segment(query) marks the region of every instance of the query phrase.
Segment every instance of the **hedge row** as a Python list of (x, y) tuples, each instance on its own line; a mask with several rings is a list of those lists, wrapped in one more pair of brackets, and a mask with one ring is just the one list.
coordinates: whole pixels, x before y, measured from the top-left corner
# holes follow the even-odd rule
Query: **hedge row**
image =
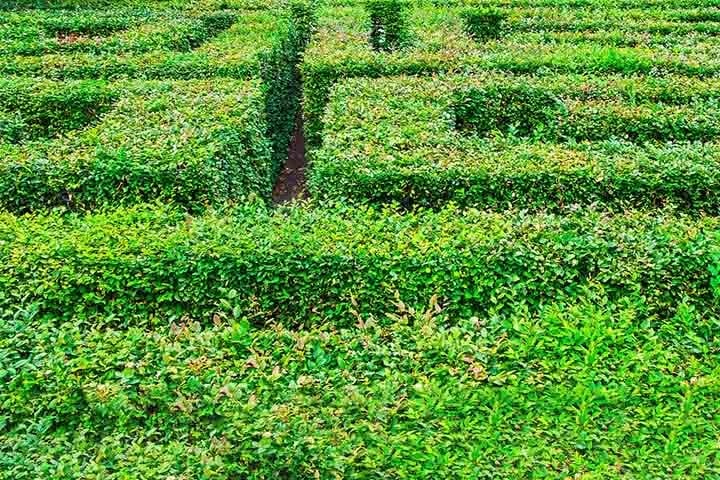
[(163, 14), (144, 12), (101, 12), (94, 15), (93, 11), (60, 15), (44, 15), (33, 12), (13, 15), (2, 29), (2, 34), (11, 39), (0, 46), (0, 55), (7, 56), (14, 55), (35, 56), (53, 53), (81, 52), (95, 54), (111, 54), (116, 55), (168, 50), (182, 52), (196, 48), (230, 27), (238, 19), (235, 12), (228, 10), (189, 14), (181, 11)]
[(719, 139), (719, 82), (681, 78), (651, 79), (570, 75), (529, 77), (488, 74), (475, 77), (461, 76), (427, 79), (412, 77), (349, 80), (338, 87), (326, 112), (323, 146), (314, 153), (309, 179), (311, 193), (322, 198), (348, 199), (378, 202), (397, 201), (407, 205), (437, 206), (450, 201), (472, 207), (554, 209), (576, 204), (597, 204), (607, 208), (650, 207), (671, 203), (689, 212), (720, 213)]
[(119, 92), (103, 81), (76, 81), (63, 83), (34, 79), (0, 79), (0, 115), (4, 118), (0, 122), (0, 142), (19, 143), (30, 140), (53, 137), (88, 125), (110, 109), (119, 96)]
[(4, 0), (0, 5), (0, 11), (15, 11), (38, 10), (56, 11), (71, 10), (79, 11), (89, 9), (108, 9), (127, 8), (161, 10), (176, 10), (180, 9), (191, 10), (235, 9), (240, 10), (269, 10), (287, 7), (294, 0), (150, 0), (21, 0)]
[(718, 219), (692, 219), (634, 213), (612, 216), (591, 211), (565, 215), (462, 212), (453, 208), (404, 214), (367, 208), (293, 208), (269, 213), (253, 204), (228, 215), (211, 214), (195, 218), (165, 210), (135, 208), (81, 217), (61, 213), (37, 217), (0, 216), (0, 316), (70, 320), (91, 325), (133, 325), (153, 323), (162, 315), (178, 320), (188, 316), (204, 321), (231, 316), (247, 317), (260, 324), (268, 321), (292, 324), (321, 321), (344, 326), (351, 318), (351, 310), (383, 320), (382, 315), (393, 305), (397, 294), (407, 306), (423, 307), (434, 294), (448, 314), (464, 317), (523, 308), (535, 309), (561, 294), (575, 294), (589, 285), (601, 285), (611, 298), (634, 292), (644, 297), (653, 312), (670, 316), (678, 302), (686, 298), (702, 309), (716, 309)]
[(396, 320), (382, 327), (367, 319), (357, 326), (338, 328), (327, 325), (306, 329), (255, 329), (245, 321), (218, 320), (215, 326), (202, 327), (191, 321), (158, 327), (154, 331), (133, 327), (121, 330), (89, 328), (72, 321), (60, 325), (41, 320), (20, 319), (0, 322), (0, 382), (0, 477), (17, 480), (43, 478), (83, 479), (168, 478), (376, 478), (380, 473), (387, 478), (672, 478), (713, 478), (720, 475), (720, 465), (715, 448), (720, 431), (718, 314), (680, 302), (666, 319), (652, 315), (644, 298), (630, 294), (611, 300), (600, 292), (589, 292), (577, 298), (556, 299), (535, 314), (518, 307), (506, 318), (484, 313), (472, 319), (449, 317), (430, 308), (414, 314), (394, 308), (386, 312)]
[(156, 51), (145, 52), (132, 55), (100, 54), (73, 52), (33, 56), (5, 56), (0, 58), (0, 73), (4, 75), (17, 75), (64, 79), (109, 78), (125, 77), (151, 79), (177, 78), (184, 79), (223, 76), (246, 78), (259, 73), (263, 58), (279, 47), (287, 36), (290, 29), (289, 21), (275, 12), (253, 12), (240, 15), (237, 22), (213, 40), (206, 42), (189, 52), (181, 52), (161, 48)]
[[(350, 7), (327, 7), (321, 10), (317, 32), (308, 48), (302, 65), (307, 136), (310, 145), (320, 145), (323, 113), (332, 85), (340, 79), (361, 76), (377, 77), (402, 74), (423, 75), (441, 72), (477, 72), (492, 69), (521, 73), (544, 71), (585, 73), (590, 72), (633, 74), (679, 74), (708, 78), (720, 72), (719, 50), (711, 35), (696, 33), (688, 35), (688, 24), (678, 25), (678, 30), (667, 37), (651, 37), (649, 42), (639, 33), (615, 31), (583, 32), (512, 32), (479, 42), (468, 32), (463, 8), (416, 7), (410, 10), (408, 27), (410, 38), (405, 47), (397, 51), (383, 52), (373, 50), (369, 37), (370, 33), (369, 14), (363, 6)], [(603, 13), (588, 12), (589, 18)], [(533, 22), (525, 17), (522, 22)]]
[[(238, 14), (238, 21), (211, 41), (206, 42), (189, 52), (162, 50), (124, 55), (118, 55), (110, 50), (102, 54), (82, 53), (70, 53), (35, 56), (13, 56), (0, 58), (0, 75), (15, 75), (52, 78), (61, 80), (94, 78), (103, 79), (137, 78), (142, 79), (191, 79), (225, 77), (244, 79), (261, 78), (267, 124), (266, 135), (272, 143), (272, 169), (277, 170), (286, 154), (299, 105), (300, 83), (297, 65), (312, 28), (314, 7), (309, 3), (295, 2), (284, 10), (245, 12)], [(194, 13), (199, 22), (225, 28), (236, 14), (224, 12)], [(22, 125), (11, 116), (3, 124)], [(155, 47), (165, 41), (150, 36)], [(17, 132), (20, 128), (16, 126), (5, 129)], [(177, 49), (178, 45), (164, 45)]]
[[(33, 90), (26, 100), (0, 88), (0, 104), (13, 99), (21, 103), (20, 108), (30, 106), (31, 116), (26, 124), (49, 131), (58, 130), (56, 125), (76, 127), (75, 119), (82, 122), (106, 107), (93, 101), (115, 99), (113, 107), (97, 121), (84, 129), (66, 131), (64, 136), (41, 141), (4, 146), (0, 162), (0, 207), (11, 211), (22, 212), (62, 206), (75, 210), (93, 209), (103, 205), (122, 205), (155, 200), (176, 204), (193, 211), (252, 194), (268, 195), (272, 185), (273, 170), (270, 147), (265, 136), (264, 98), (259, 83), (229, 80), (158, 82), (111, 84), (87, 81), (56, 85), (52, 92), (52, 82), (37, 83), (23, 80), (15, 91), (20, 92), (31, 82)], [(58, 104), (64, 109), (43, 110)], [(65, 120), (57, 118), (67, 113)]]
[[(577, 8), (600, 9), (625, 9), (629, 10), (644, 9), (682, 9), (706, 11), (713, 11), (717, 6), (717, 0), (413, 0), (413, 5), (419, 6), (481, 8), (548, 8), (552, 9), (564, 7), (568, 9)], [(332, 6), (362, 6), (372, 0), (326, 0), (325, 4)]]

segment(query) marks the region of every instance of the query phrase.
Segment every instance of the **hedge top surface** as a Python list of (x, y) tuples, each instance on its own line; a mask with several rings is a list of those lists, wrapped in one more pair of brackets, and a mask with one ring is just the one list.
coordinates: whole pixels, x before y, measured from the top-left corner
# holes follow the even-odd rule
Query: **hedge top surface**
[(0, 82), (0, 112), (8, 118), (0, 118), (0, 206), (11, 211), (22, 212), (65, 206), (75, 210), (159, 200), (193, 210), (254, 194), (265, 197), (271, 188), (272, 171), (263, 93), (260, 81), (227, 79), (176, 81), (144, 81), (110, 82), (91, 80), (57, 82), (46, 80), (6, 79)]
[[(286, 10), (248, 11), (224, 10), (165, 11), (121, 10), (117, 13), (95, 11), (88, 18), (83, 11), (47, 12), (12, 12), (4, 14), (8, 23), (1, 27), (14, 35), (14, 39), (0, 48), (0, 74), (58, 78), (200, 78), (220, 76), (247, 78), (260, 75), (265, 61), (287, 38), (291, 23)], [(100, 36), (92, 35), (93, 30), (102, 31)]]
[(344, 327), (326, 324), (305, 328), (255, 328), (246, 321), (220, 318), (213, 324), (168, 321), (156, 328), (88, 329), (73, 320), (60, 324), (40, 319), (0, 321), (0, 355), (5, 367), (1, 372), (0, 479), (60, 478), (64, 479), (195, 478), (231, 479), (306, 478), (393, 478), (462, 478), (516, 480), (520, 478), (581, 478), (589, 480), (716, 478), (720, 473), (716, 449), (720, 415), (720, 374), (718, 316), (679, 301), (674, 316), (663, 318), (648, 313), (644, 297), (630, 294), (611, 300), (601, 292), (589, 292), (578, 298), (558, 298), (536, 313), (518, 307), (509, 318), (484, 313), (471, 318), (457, 318), (427, 307), (414, 314), (393, 306), (383, 312), (396, 320), (387, 324), (349, 319)]
[(449, 201), (484, 207), (552, 208), (575, 203), (597, 203), (608, 207), (649, 206), (665, 203), (678, 203), (692, 211), (720, 212), (718, 168), (720, 164), (720, 81), (671, 76), (665, 78), (579, 75), (515, 75), (489, 73), (471, 76), (393, 77), (378, 79), (352, 79), (338, 85), (327, 109), (322, 147), (314, 153), (310, 173), (311, 191), (322, 197), (383, 201), (393, 200), (433, 206)]

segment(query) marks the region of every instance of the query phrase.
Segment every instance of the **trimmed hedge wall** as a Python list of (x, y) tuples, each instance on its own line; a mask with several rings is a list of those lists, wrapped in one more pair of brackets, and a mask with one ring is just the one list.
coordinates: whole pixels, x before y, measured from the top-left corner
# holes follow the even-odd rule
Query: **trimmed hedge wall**
[[(281, 10), (242, 12), (211, 10), (223, 5), (210, 2), (191, 11), (167, 10), (67, 11), (14, 12), (5, 14), (16, 37), (5, 49), (25, 49), (24, 54), (50, 48), (61, 48), (61, 53), (36, 56), (18, 55), (0, 56), (0, 75), (38, 76), (61, 80), (78, 79), (195, 79), (225, 77), (244, 79), (259, 79), (265, 111), (250, 123), (250, 131), (257, 122), (266, 122), (266, 135), (272, 146), (272, 155), (267, 168), (274, 174), (285, 159), (299, 106), (300, 82), (297, 66), (314, 22), (313, 3), (293, 2)], [(48, 153), (43, 145), (29, 145), (4, 160), (5, 164), (27, 163), (26, 157), (39, 158), (30, 169), (22, 168), (26, 176), (39, 175), (41, 180), (32, 180), (33, 184), (45, 184), (26, 190), (25, 180), (0, 186), (5, 200), (0, 204), (15, 211), (22, 211), (66, 203), (73, 208), (84, 208), (107, 203), (128, 203), (140, 198), (151, 200), (159, 187), (140, 187), (146, 193), (104, 192), (95, 200), (88, 196), (79, 199), (72, 190), (87, 179), (71, 179), (73, 169), (63, 173), (47, 172), (45, 157), (53, 157), (49, 163), (68, 165), (77, 162), (64, 148)], [(0, 138), (16, 144), (36, 135), (23, 132), (24, 118), (15, 111), (0, 112)], [(232, 182), (244, 194), (250, 192), (268, 194), (266, 168), (255, 165), (252, 172), (245, 170)], [(172, 195), (162, 187), (162, 198), (176, 197), (191, 203), (185, 206), (193, 210), (213, 197), (217, 203), (238, 189), (217, 184), (196, 200), (180, 192)], [(42, 30), (55, 35), (59, 30), (70, 34), (102, 31), (111, 35), (105, 39), (80, 38), (71, 42), (55, 39), (38, 41), (32, 37)], [(249, 163), (256, 163), (262, 155), (254, 146)], [(111, 185), (119, 180), (112, 175), (96, 181)], [(174, 185), (179, 178), (167, 185), (170, 190), (184, 190)], [(36, 197), (32, 200), (26, 199), (28, 191)], [(5, 171), (15, 175), (14, 167)], [(39, 110), (31, 115), (42, 115)]]
[(158, 50), (191, 51), (230, 27), (237, 20), (237, 13), (230, 11), (219, 11), (188, 13), (174, 10), (171, 14), (147, 11), (103, 12), (84, 11), (80, 13), (72, 11), (66, 14), (26, 13), (9, 16), (9, 22), (3, 28), (3, 34), (9, 36), (11, 40), (0, 45), (0, 56), (36, 56), (53, 53), (81, 53), (114, 55), (144, 53)]
[(424, 79), (412, 77), (349, 80), (337, 88), (327, 112), (323, 146), (314, 153), (309, 176), (310, 192), (317, 197), (378, 202), (398, 201), (406, 206), (419, 205), (436, 207), (450, 201), (466, 206), (557, 209), (576, 204), (596, 204), (606, 208), (650, 207), (671, 203), (691, 213), (720, 213), (720, 153), (717, 146), (720, 135), (720, 82), (682, 77), (659, 78), (573, 75), (521, 76), (488, 74)]
[(507, 317), (483, 313), (472, 319), (449, 317), (430, 308), (414, 314), (394, 308), (386, 312), (396, 320), (381, 326), (371, 321), (345, 328), (322, 325), (310, 329), (254, 328), (245, 321), (218, 320), (205, 328), (189, 320), (148, 329), (135, 327), (119, 330), (92, 327), (73, 320), (60, 325), (49, 320), (21, 318), (0, 322), (0, 382), (0, 477), (17, 479), (146, 478), (374, 478), (382, 471), (392, 478), (457, 478), (514, 479), (534, 477), (639, 478), (715, 478), (720, 472), (716, 449), (720, 411), (718, 315), (679, 302), (666, 319), (649, 314), (646, 299), (629, 293), (611, 300), (601, 292), (589, 292), (575, 299), (555, 299), (535, 314), (519, 306)]
[(297, 325), (309, 321), (324, 321), (343, 326), (351, 319), (350, 308), (379, 319), (393, 304), (396, 292), (408, 306), (421, 307), (436, 294), (447, 313), (464, 317), (525, 307), (533, 310), (561, 294), (576, 294), (589, 285), (601, 285), (611, 298), (634, 292), (645, 297), (650, 309), (659, 315), (670, 315), (678, 301), (689, 299), (701, 309), (716, 309), (718, 219), (657, 218), (636, 212), (611, 217), (595, 212), (570, 213), (566, 216), (498, 214), (450, 209), (403, 214), (366, 208), (331, 209), (289, 208), (272, 213), (251, 205), (227, 215), (210, 214), (196, 219), (166, 210), (131, 209), (82, 217), (59, 214), (37, 217), (0, 216), (0, 315), (9, 318), (17, 315), (105, 324), (137, 325), (167, 315), (176, 320), (187, 316), (208, 321), (215, 315), (247, 316), (257, 323), (271, 321)]
[[(188, 49), (181, 38), (157, 37), (158, 30), (172, 31), (175, 16), (186, 17), (188, 13), (178, 12), (166, 19), (171, 25), (142, 24), (131, 30), (122, 32), (98, 42), (87, 40), (65, 45), (56, 40), (51, 44), (67, 50), (45, 55), (0, 55), (0, 73), (6, 75), (37, 76), (56, 79), (97, 78), (188, 79), (221, 76), (244, 78), (259, 74), (263, 58), (275, 50), (290, 46), (286, 42), (291, 30), (291, 25), (287, 15), (273, 12), (203, 12), (194, 14), (202, 25), (201, 19), (223, 18), (213, 39), (208, 36)], [(161, 21), (169, 15), (156, 12), (144, 21)], [(21, 37), (18, 41), (26, 49), (41, 47)], [(35, 14), (23, 14), (17, 21), (25, 23), (24, 18)], [(56, 13), (42, 15), (47, 19), (56, 18)], [(236, 23), (229, 25), (226, 21), (236, 19)]]
[(307, 138), (311, 147), (321, 144), (322, 118), (332, 85), (340, 79), (363, 76), (378, 77), (404, 74), (423, 75), (445, 72), (479, 72), (490, 69), (519, 73), (535, 72), (649, 74), (655, 75), (678, 74), (709, 78), (720, 72), (720, 52), (714, 38), (720, 31), (717, 22), (711, 18), (703, 22), (703, 16), (714, 12), (711, 8), (689, 10), (684, 7), (669, 5), (649, 11), (639, 8), (630, 12), (625, 9), (608, 7), (601, 2), (589, 2), (575, 9), (559, 7), (498, 9), (505, 17), (499, 36), (478, 41), (469, 31), (467, 24), (468, 9), (417, 5), (409, 11), (408, 29), (411, 40), (403, 49), (390, 52), (376, 51), (371, 47), (369, 13), (362, 4), (353, 6), (328, 6), (321, 9), (317, 32), (308, 48), (302, 67)]
[(0, 78), (0, 115), (4, 116), (0, 123), (0, 142), (18, 143), (28, 140), (51, 137), (87, 126), (109, 110), (120, 94), (103, 81), (75, 81), (62, 84), (50, 81), (35, 79), (18, 79)]
[[(115, 99), (113, 107), (94, 125), (82, 130), (65, 132), (65, 136), (44, 141), (24, 143), (6, 148), (0, 163), (0, 205), (3, 209), (20, 212), (63, 206), (75, 210), (88, 210), (104, 205), (124, 205), (155, 200), (175, 204), (192, 211), (251, 195), (267, 196), (272, 187), (273, 172), (270, 147), (265, 135), (264, 97), (258, 82), (244, 82), (232, 80), (153, 82), (110, 84), (89, 81), (57, 84), (24, 80), (14, 90), (33, 89), (27, 97), (14, 96), (0, 84), (0, 104), (16, 100), (21, 108), (30, 105), (31, 112), (63, 112), (41, 108), (65, 101), (64, 94), (72, 102), (64, 105), (72, 112), (64, 118), (75, 128), (72, 119), (105, 106), (95, 100)], [(37, 127), (52, 126), (56, 118), (34, 117)]]

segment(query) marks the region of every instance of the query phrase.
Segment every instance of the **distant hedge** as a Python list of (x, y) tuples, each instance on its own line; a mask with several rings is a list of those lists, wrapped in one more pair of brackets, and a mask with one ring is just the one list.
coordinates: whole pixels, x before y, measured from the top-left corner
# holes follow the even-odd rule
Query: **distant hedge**
[(191, 217), (169, 211), (137, 208), (87, 216), (62, 215), (14, 217), (4, 213), (0, 219), (0, 315), (8, 318), (16, 315), (128, 325), (151, 321), (156, 316), (210, 320), (216, 315), (245, 316), (260, 324), (269, 321), (296, 324), (319, 321), (346, 324), (351, 309), (380, 318), (397, 297), (410, 306), (423, 306), (435, 294), (448, 314), (468, 316), (528, 307), (533, 310), (562, 293), (572, 295), (590, 285), (601, 285), (611, 298), (633, 292), (643, 296), (654, 313), (669, 316), (677, 302), (687, 298), (703, 309), (716, 309), (718, 230), (717, 218), (690, 219), (635, 213), (614, 216), (582, 211), (564, 216), (485, 213), (447, 209), (403, 214), (364, 208), (323, 209), (293, 208), (270, 212), (251, 205), (227, 215)]
[[(109, 83), (95, 81), (55, 82), (30, 80), (0, 81), (0, 106), (15, 112), (24, 123), (23, 132), (64, 133), (63, 136), (37, 140), (5, 145), (0, 163), (0, 208), (17, 212), (35, 211), (60, 206), (81, 211), (108, 205), (126, 205), (156, 200), (173, 204), (193, 211), (251, 195), (267, 196), (272, 186), (273, 170), (270, 145), (265, 136), (266, 129), (263, 94), (258, 83), (233, 80)], [(0, 128), (0, 139), (11, 140)]]
[[(288, 2), (270, 2), (275, 8), (254, 11), (222, 10), (217, 8), (238, 8), (242, 2), (202, 2), (190, 10), (126, 8), (114, 10), (25, 11), (5, 13), (6, 25), (0, 28), (12, 40), (0, 47), (0, 76), (31, 76), (58, 80), (89, 79), (123, 80), (128, 78), (150, 80), (201, 79), (225, 77), (240, 79), (261, 79), (266, 104), (265, 113), (268, 120), (267, 134), (273, 145), (273, 167), (277, 170), (285, 156), (299, 106), (300, 82), (297, 66), (314, 24), (314, 2), (299, 0)], [(58, 37), (58, 32), (71, 37), (71, 41)], [(94, 36), (96, 32), (103, 35), (100, 41)]]
[(6, 16), (3, 32), (10, 40), (0, 45), (0, 56), (35, 56), (52, 53), (135, 54), (160, 50), (179, 51), (190, 51), (229, 28), (238, 19), (234, 11), (207, 11), (186, 13), (181, 11), (157, 12), (150, 10), (95, 11), (91, 10), (54, 13), (34, 12)]
[(664, 4), (662, 8), (630, 10), (613, 2), (572, 2), (576, 8), (563, 8), (564, 3), (540, 2), (538, 7), (532, 2), (465, 2), (474, 7), (492, 6), (503, 17), (501, 30), (487, 38), (478, 39), (468, 28), (468, 7), (461, 2), (426, 2), (414, 3), (408, 14), (407, 28), (412, 39), (397, 51), (375, 51), (367, 40), (371, 29), (369, 15), (363, 2), (341, 2), (340, 6), (329, 5), (320, 10), (317, 32), (309, 46), (302, 65), (304, 105), (308, 143), (313, 147), (321, 144), (322, 118), (331, 88), (338, 80), (361, 76), (376, 77), (395, 75), (425, 75), (447, 72), (477, 72), (499, 70), (517, 73), (611, 73), (628, 75), (643, 74), (661, 75), (676, 74), (706, 78), (720, 73), (720, 58), (713, 40), (720, 32), (713, 7), (707, 4), (691, 10), (683, 3)]
[(566, 206), (596, 204), (605, 208), (650, 207), (672, 204), (692, 213), (720, 213), (720, 153), (717, 142), (720, 137), (720, 84), (717, 80), (670, 76), (664, 78), (578, 75), (515, 76), (502, 73), (471, 76), (454, 76), (425, 79), (410, 77), (350, 80), (338, 86), (328, 107), (323, 147), (314, 152), (309, 177), (310, 191), (318, 197), (376, 202), (402, 202), (406, 207), (417, 205), (436, 207), (450, 201), (467, 206), (502, 208), (560, 209)]

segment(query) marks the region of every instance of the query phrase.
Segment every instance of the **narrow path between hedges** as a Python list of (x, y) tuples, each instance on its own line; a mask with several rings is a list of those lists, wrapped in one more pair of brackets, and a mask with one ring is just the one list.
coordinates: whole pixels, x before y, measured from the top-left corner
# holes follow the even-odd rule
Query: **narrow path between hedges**
[(306, 181), (305, 177), (306, 165), (305, 142), (302, 113), (300, 112), (297, 117), (295, 125), (295, 130), (289, 145), (287, 162), (284, 165), (273, 190), (272, 198), (274, 203), (279, 204), (290, 202), (292, 200), (306, 197)]

